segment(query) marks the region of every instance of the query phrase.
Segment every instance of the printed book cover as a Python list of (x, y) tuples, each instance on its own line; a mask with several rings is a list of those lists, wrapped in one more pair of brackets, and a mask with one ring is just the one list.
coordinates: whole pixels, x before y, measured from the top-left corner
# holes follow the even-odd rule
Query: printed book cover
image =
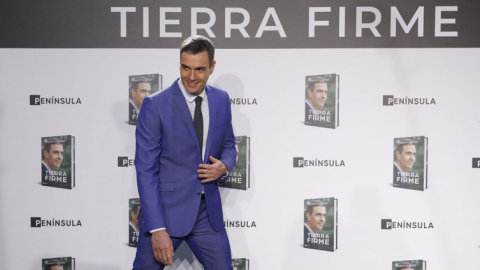
[(410, 137), (394, 138), (394, 153), (393, 176), (393, 186), (396, 187), (424, 191), (427, 187), (428, 157), (428, 138), (424, 136), (418, 136), (414, 137)]
[(144, 98), (162, 89), (162, 76), (158, 74), (146, 74), (144, 75), (135, 75), (129, 76), (129, 124), (136, 125), (138, 115), (140, 111)]
[(41, 185), (69, 189), (75, 188), (75, 137), (70, 135), (63, 135), (65, 136), (41, 137), (41, 157), (42, 158), (41, 165), (42, 169), (41, 174)]
[(325, 74), (323, 75), (318, 75), (306, 76), (305, 83), (305, 124), (308, 125), (329, 128), (333, 129), (339, 126), (339, 75), (335, 74)]
[(304, 200), (304, 247), (313, 249), (329, 251), (335, 251), (338, 247), (338, 200), (332, 197), (328, 198), (308, 199)]

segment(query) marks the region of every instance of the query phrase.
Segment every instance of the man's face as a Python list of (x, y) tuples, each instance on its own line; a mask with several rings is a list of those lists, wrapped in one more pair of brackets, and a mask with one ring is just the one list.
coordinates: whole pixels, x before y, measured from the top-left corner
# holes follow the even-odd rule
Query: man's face
[(50, 146), (50, 150), (48, 153), (45, 149), (44, 152), (44, 160), (47, 165), (51, 170), (55, 170), (60, 167), (63, 160), (63, 156), (64, 152), (63, 147), (61, 144), (53, 144)]
[(412, 169), (416, 159), (416, 149), (415, 145), (404, 145), (402, 149), (402, 152), (396, 151), (396, 161), (400, 168), (405, 172)]
[(203, 90), (208, 80), (209, 76), (213, 73), (215, 65), (215, 61), (210, 68), (209, 62), (208, 51), (203, 51), (197, 54), (191, 54), (184, 52), (181, 53), (180, 62), (180, 72), (181, 80), (184, 86), (188, 92), (194, 95), (199, 95)]
[(402, 268), (401, 270), (413, 270), (415, 269), (408, 267), (404, 267), (406, 268)]
[(312, 213), (307, 212), (307, 224), (313, 232), (317, 232), (321, 230), (322, 230), (326, 220), (326, 208), (323, 206), (317, 206), (313, 207)]
[(327, 99), (327, 91), (328, 91), (326, 83), (315, 83), (313, 89), (308, 89), (309, 102), (310, 102), (312, 106), (316, 109), (323, 107)]
[(140, 109), (142, 104), (145, 97), (151, 94), (151, 88), (150, 83), (146, 82), (139, 82), (136, 90), (134, 89), (131, 90), (132, 98), (132, 100), (136, 106)]
[(54, 265), (49, 269), (54, 270), (64, 270), (63, 266), (61, 265)]

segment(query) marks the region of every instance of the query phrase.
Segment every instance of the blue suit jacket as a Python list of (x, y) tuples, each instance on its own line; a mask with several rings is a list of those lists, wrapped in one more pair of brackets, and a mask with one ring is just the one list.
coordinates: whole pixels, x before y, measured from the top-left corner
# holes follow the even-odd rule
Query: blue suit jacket
[[(135, 161), (137, 172), (137, 182), (141, 205), (139, 224), (146, 231), (164, 227), (171, 236), (182, 237), (186, 235), (192, 230), (198, 213), (202, 188), (201, 180), (198, 176), (197, 170), (202, 161), (199, 143), (191, 115), (188, 109), (186, 101), (178, 85), (177, 80), (168, 88), (145, 98), (137, 121), (136, 136), (136, 152)], [(230, 172), (235, 165), (236, 152), (235, 147), (235, 139), (231, 122), (231, 112), (229, 95), (224, 91), (208, 85), (204, 88), (208, 96), (210, 120), (204, 160), (210, 163), (208, 157), (212, 156), (222, 161)], [(217, 181), (212, 181), (204, 184), (205, 197), (211, 225), (217, 231), (224, 227), (221, 201)]]

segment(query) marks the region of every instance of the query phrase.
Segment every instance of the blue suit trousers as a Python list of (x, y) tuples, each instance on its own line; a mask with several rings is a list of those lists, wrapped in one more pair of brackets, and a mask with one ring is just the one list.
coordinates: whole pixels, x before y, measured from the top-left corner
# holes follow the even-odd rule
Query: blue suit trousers
[[(206, 205), (205, 199), (202, 199), (200, 204), (199, 211), (194, 227), (190, 233), (184, 237), (171, 237), (172, 242), (175, 250), (185, 240), (193, 253), (203, 266), (205, 270), (232, 270), (232, 262), (229, 241), (225, 228), (223, 228), (219, 231), (215, 231), (211, 226)], [(133, 266), (133, 270), (151, 270), (164, 269), (165, 265), (157, 261), (154, 257), (151, 240), (151, 233), (145, 232), (140, 227), (140, 232), (137, 250), (137, 254)]]

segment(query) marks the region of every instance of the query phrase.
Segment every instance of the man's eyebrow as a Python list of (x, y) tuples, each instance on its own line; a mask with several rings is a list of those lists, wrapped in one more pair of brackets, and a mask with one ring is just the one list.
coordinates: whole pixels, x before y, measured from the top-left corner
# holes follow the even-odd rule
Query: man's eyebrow
[[(200, 70), (208, 68), (205, 66), (200, 66), (200, 67), (195, 68), (195, 70)], [(192, 69), (192, 68), (182, 63), (181, 66), (181, 67), (186, 68)]]

